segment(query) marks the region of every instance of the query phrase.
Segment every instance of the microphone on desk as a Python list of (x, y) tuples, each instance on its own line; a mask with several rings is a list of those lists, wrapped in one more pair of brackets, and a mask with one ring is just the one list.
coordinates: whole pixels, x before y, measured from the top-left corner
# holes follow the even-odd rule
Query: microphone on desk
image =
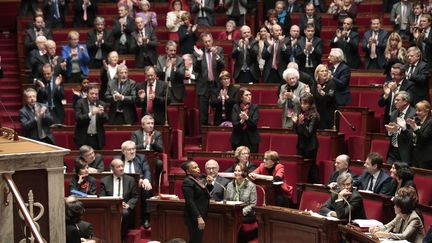
[(215, 180), (217, 179), (214, 179), (214, 183), (218, 185), (223, 188), (223, 204), (226, 204), (226, 187), (224, 186), (220, 183)]
[[(14, 141), (18, 141), (19, 140), (17, 130), (15, 121), (13, 120), (10, 114), (4, 105), (4, 104), (0, 98), (0, 104), (11, 122), (13, 125), (13, 131), (11, 131), (11, 133), (13, 132), (13, 139)], [(4, 134), (0, 134), (1, 137)], [(2, 127), (1, 125), (0, 123), (0, 127)]]
[(353, 131), (356, 131), (356, 127), (349, 122), (348, 120), (343, 114), (340, 110), (335, 110), (334, 113), (333, 130), (336, 131), (337, 131), (336, 126), (336, 114), (339, 113), (340, 117), (344, 118), (343, 119), (347, 124)]
[[(352, 211), (351, 205), (345, 197), (341, 197), (344, 201), (345, 202), (347, 203), (348, 207), (349, 214), (348, 217), (348, 225), (351, 221), (351, 209)], [(339, 198), (339, 193), (331, 189), (329, 190), (332, 194), (336, 194)]]
[(260, 185), (255, 184), (256, 186), (256, 188), (258, 188), (262, 191), (263, 195), (263, 202), (262, 206), (266, 206), (266, 193), (264, 188)]

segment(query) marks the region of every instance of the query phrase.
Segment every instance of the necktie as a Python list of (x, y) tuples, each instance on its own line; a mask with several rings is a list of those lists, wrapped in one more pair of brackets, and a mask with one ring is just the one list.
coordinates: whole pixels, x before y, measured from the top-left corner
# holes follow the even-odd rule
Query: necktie
[(121, 193), (121, 178), (119, 177), (117, 178), (118, 182), (118, 189), (117, 194), (119, 197), (122, 196)]
[(277, 70), (278, 69), (277, 60), (277, 53), (279, 45), (279, 42), (276, 40), (274, 44), (273, 57), (273, 63), (272, 68)]
[(408, 76), (408, 80), (410, 78), (414, 71), (415, 67), (415, 65), (410, 65), (410, 70)]
[(128, 161), (129, 165), (129, 172), (127, 173), (132, 173), (132, 165), (133, 167), (132, 161)]
[(118, 91), (120, 93), (122, 93), (123, 89), (123, 83), (121, 80), (119, 84)]
[[(371, 45), (371, 49), (370, 58), (373, 59), (377, 58), (376, 49), (376, 42), (373, 42)], [(377, 40), (377, 35), (374, 31), (372, 34), (372, 38), (375, 40)]]
[(83, 20), (86, 21), (87, 21), (87, 5), (83, 6)]
[(60, 17), (59, 9), (59, 5), (58, 0), (54, 0), (54, 18), (59, 19)]
[(372, 191), (373, 191), (373, 176), (371, 176), (369, 181), (367, 190)]
[[(153, 100), (149, 98), (147, 100), (147, 113), (152, 114), (153, 112)], [(148, 96), (153, 95), (153, 82), (149, 82), (149, 85)]]
[[(394, 147), (398, 147), (398, 131), (399, 133), (398, 129), (395, 133), (394, 132), (391, 138), (391, 142), (393, 146)], [(400, 112), (398, 118), (404, 118), (404, 113), (402, 112)]]
[(210, 81), (214, 81), (213, 67), (212, 58), (212, 53), (209, 51), (208, 50), (207, 57), (208, 73), (209, 82)]

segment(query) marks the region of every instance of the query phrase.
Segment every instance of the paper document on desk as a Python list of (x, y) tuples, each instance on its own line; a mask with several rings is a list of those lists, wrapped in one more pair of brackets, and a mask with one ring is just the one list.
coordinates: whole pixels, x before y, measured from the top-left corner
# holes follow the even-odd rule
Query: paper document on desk
[(311, 216), (318, 218), (324, 218), (328, 220), (337, 221), (340, 219), (330, 216), (324, 216), (320, 214), (309, 210), (308, 212), (309, 212)]
[(235, 205), (239, 205), (244, 203), (241, 201), (226, 201), (224, 204), (224, 201), (219, 201), (215, 203), (220, 204)]
[(373, 219), (357, 219), (352, 221), (360, 227), (363, 228), (367, 228), (377, 226), (383, 226), (383, 223), (377, 220)]
[(409, 241), (405, 240), (395, 240), (384, 238), (379, 238), (380, 242), (381, 243), (410, 243)]

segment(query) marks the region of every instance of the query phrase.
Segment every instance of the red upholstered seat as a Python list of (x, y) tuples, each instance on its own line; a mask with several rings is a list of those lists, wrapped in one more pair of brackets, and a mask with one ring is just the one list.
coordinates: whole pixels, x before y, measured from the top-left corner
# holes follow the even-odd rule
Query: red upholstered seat
[(432, 181), (430, 177), (427, 177), (422, 175), (416, 174), (414, 177), (414, 182), (417, 188), (418, 193), (419, 197), (419, 202), (420, 204), (429, 205), (432, 195)]
[(319, 146), (318, 150), (317, 157), (316, 161), (319, 161), (329, 159), (334, 159), (331, 157), (333, 157), (331, 153), (332, 153), (333, 148), (332, 147), (332, 139), (328, 136), (318, 136)]
[(385, 221), (384, 220), (383, 209), (383, 205), (382, 201), (371, 200), (366, 198), (363, 198), (363, 202), (367, 219), (375, 219), (381, 222)]
[(270, 147), (270, 149), (276, 151), (280, 154), (295, 155), (296, 153), (297, 135), (295, 134), (271, 134)]
[(365, 137), (361, 136), (353, 136), (348, 139), (347, 143), (348, 155), (350, 156), (351, 160), (364, 160), (365, 158), (365, 145), (366, 141)]
[(183, 150), (184, 146), (183, 145), (183, 141), (184, 135), (182, 130), (176, 129), (172, 131), (172, 154), (172, 158), (181, 159), (183, 156)]
[(298, 165), (295, 163), (291, 163), (283, 161), (280, 163), (284, 165), (284, 182), (293, 187), (293, 191), (292, 198), (293, 203), (297, 203), (297, 183), (301, 182), (299, 176), (300, 178), (300, 174), (297, 173), (299, 172)]
[(354, 173), (359, 176), (362, 175), (364, 168), (365, 167), (361, 167), (351, 166), (348, 168)]
[(424, 228), (426, 232), (432, 224), (432, 210), (422, 210), (422, 214), (424, 221)]
[(66, 154), (63, 158), (65, 164), (67, 168), (66, 172), (73, 172), (74, 170), (75, 156), (67, 155)]
[(73, 132), (71, 131), (53, 131), (53, 134), (55, 142), (56, 145), (62, 147), (75, 150), (78, 149), (73, 141)]
[(260, 117), (258, 125), (260, 127), (282, 128), (282, 109), (260, 109)]
[(257, 102), (257, 104), (270, 104), (272, 105), (276, 104), (278, 99), (277, 89), (276, 86), (274, 90), (259, 90), (261, 91), (256, 90), (252, 90), (253, 96), (253, 102)]
[(64, 179), (64, 193), (65, 197), (68, 197), (70, 194), (70, 186), (69, 188), (70, 180), (68, 179)]
[(230, 132), (209, 132), (207, 135), (207, 151), (228, 151), (232, 150), (230, 142), (230, 138), (231, 134)]
[(271, 134), (260, 134), (261, 138), (259, 145), (258, 153), (263, 153), (270, 149), (271, 147)]
[(347, 105), (351, 106), (358, 107), (360, 102), (360, 93), (356, 91), (352, 90), (354, 91), (351, 91), (351, 98), (352, 98), (350, 103)]
[(344, 112), (344, 114), (347, 119), (356, 129), (355, 131), (352, 130), (345, 121), (343, 121), (342, 117), (340, 120), (340, 127), (339, 131), (345, 134), (346, 141), (349, 137), (354, 136), (359, 136), (366, 133), (366, 131), (362, 131), (362, 116), (360, 112), (353, 112), (347, 111), (349, 112)]
[(390, 143), (388, 139), (385, 140), (381, 139), (372, 139), (369, 152), (376, 152), (382, 155), (384, 162), (386, 162), (386, 159), (389, 147), (389, 143)]
[(304, 191), (302, 194), (299, 206), (299, 210), (311, 210), (315, 212), (319, 212), (320, 210), (321, 205), (324, 204), (326, 200), (330, 197), (329, 193), (313, 191)]
[(318, 163), (319, 172), (321, 184), (327, 184), (330, 177), (334, 170), (334, 160), (320, 160)]
[(108, 150), (119, 149), (121, 148), (121, 145), (124, 141), (129, 140), (130, 140), (132, 132), (130, 131), (106, 131), (106, 143), (104, 149)]
[(184, 199), (184, 197), (182, 189), (182, 185), (183, 181), (181, 180), (176, 180), (174, 183), (174, 190), (173, 194), (177, 195), (180, 199)]

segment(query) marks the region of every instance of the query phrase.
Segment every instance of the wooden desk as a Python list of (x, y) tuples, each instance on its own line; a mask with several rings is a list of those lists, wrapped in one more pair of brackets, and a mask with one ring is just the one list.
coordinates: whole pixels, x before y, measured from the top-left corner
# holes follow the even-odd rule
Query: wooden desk
[(322, 218), (318, 218), (307, 215), (301, 214), (300, 211), (293, 209), (274, 206), (267, 206), (265, 207), (254, 207), (256, 212), (259, 229), (259, 243), (265, 243), (282, 242), (299, 243), (328, 242), (330, 243), (339, 242), (339, 235), (337, 231), (337, 228), (341, 221), (332, 221)]
[(376, 243), (381, 242), (376, 238), (368, 235), (349, 226), (345, 225), (339, 225), (340, 237), (345, 241), (343, 242), (352, 243)]
[(107, 243), (117, 243), (121, 242), (121, 231), (122, 209), (122, 199), (118, 198), (78, 198), (83, 204), (86, 210), (83, 216), (83, 220), (90, 222), (93, 226), (94, 235), (98, 238)]
[[(152, 231), (151, 229), (152, 240), (157, 240), (163, 242), (173, 238), (179, 238), (188, 239), (188, 231), (184, 221), (184, 200), (168, 200), (150, 199), (146, 201), (150, 204), (151, 221)], [(216, 243), (221, 242), (228, 243), (237, 241), (238, 232), (242, 223), (242, 211), (243, 205), (227, 205), (214, 203), (210, 203), (204, 233), (204, 242), (212, 242)]]

